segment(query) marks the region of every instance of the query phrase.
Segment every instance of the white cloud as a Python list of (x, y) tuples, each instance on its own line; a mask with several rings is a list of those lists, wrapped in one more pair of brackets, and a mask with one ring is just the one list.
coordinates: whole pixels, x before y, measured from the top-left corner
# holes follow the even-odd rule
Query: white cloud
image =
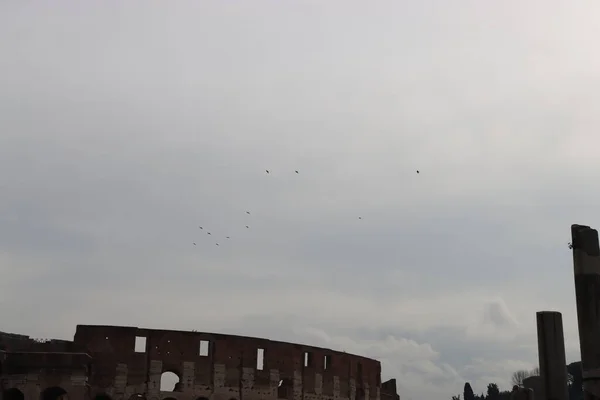
[(473, 339), (481, 338), (482, 337), (488, 339), (493, 338), (496, 340), (506, 340), (510, 341), (514, 340), (519, 333), (519, 324), (513, 315), (511, 314), (502, 298), (498, 298), (485, 302), (483, 305), (481, 314), (467, 327), (466, 332), (467, 336)]

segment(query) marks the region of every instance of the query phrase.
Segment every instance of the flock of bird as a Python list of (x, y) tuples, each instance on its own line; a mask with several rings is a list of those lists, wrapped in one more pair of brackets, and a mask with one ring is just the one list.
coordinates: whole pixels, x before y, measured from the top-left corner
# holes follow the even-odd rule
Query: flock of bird
[[(198, 227), (201, 231), (205, 231), (207, 235), (212, 237), (212, 233), (210, 231), (206, 230), (205, 230), (203, 226)], [(226, 240), (230, 240), (230, 236), (224, 236), (225, 241)], [(271, 171), (267, 169), (265, 171), (267, 175), (271, 173)], [(248, 215), (252, 215), (250, 211), (246, 211), (247, 216)], [(251, 229), (249, 225), (245, 225), (246, 230), (247, 229)], [(219, 242), (215, 242), (215, 246), (220, 246)], [(197, 246), (197, 242), (192, 242), (193, 246)], [(420, 170), (416, 170), (416, 174), (420, 174)], [(362, 216), (358, 216), (358, 220), (362, 220)], [(293, 171), (297, 174), (299, 174), (298, 170)]]

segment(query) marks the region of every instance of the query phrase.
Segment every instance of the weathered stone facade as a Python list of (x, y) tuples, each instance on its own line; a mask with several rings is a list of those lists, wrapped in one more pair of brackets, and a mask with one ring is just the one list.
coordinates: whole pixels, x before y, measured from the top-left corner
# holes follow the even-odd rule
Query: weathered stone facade
[[(136, 399), (159, 400), (275, 400), (399, 400), (394, 379), (381, 385), (381, 364), (376, 360), (322, 348), (249, 337), (209, 333), (144, 329), (128, 327), (78, 325), (73, 342), (63, 341), (36, 342), (23, 335), (0, 335), (0, 377), (2, 400), (53, 400), (61, 398), (73, 400), (125, 400)], [(161, 391), (161, 375), (167, 372), (173, 372), (180, 379), (172, 391)]]

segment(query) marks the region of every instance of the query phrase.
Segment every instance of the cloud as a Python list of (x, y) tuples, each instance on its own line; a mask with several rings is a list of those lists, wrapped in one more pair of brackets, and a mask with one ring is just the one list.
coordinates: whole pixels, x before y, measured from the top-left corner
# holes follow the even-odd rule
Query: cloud
[(537, 364), (535, 311), (562, 311), (568, 360), (579, 358), (571, 257), (566, 246), (571, 223), (595, 224), (600, 193), (593, 184), (600, 176), (595, 149), (600, 142), (592, 133), (600, 120), (595, 108), (600, 57), (587, 43), (600, 29), (592, 19), (594, 5), (496, 3), (384, 3), (367, 7), (357, 2), (280, 2), (256, 0), (252, 4), (184, 1), (170, 8), (159, 2), (102, 2), (83, 4), (65, 0), (51, 7), (11, 1), (0, 4), (0, 34), (8, 40), (0, 62), (0, 269), (0, 311), (7, 329), (40, 337), (70, 338), (77, 323), (117, 324), (251, 334), (341, 348), (382, 359), (384, 376), (398, 378), (403, 398), (446, 399), (460, 392), (468, 379), (478, 393), (492, 380), (507, 389), (512, 371)]
[(466, 330), (466, 335), (475, 340), (479, 337), (483, 337), (487, 339), (493, 337), (497, 340), (513, 340), (517, 336), (519, 325), (514, 316), (510, 312), (503, 299), (499, 298), (484, 303), (481, 315), (475, 320), (473, 324), (468, 326)]

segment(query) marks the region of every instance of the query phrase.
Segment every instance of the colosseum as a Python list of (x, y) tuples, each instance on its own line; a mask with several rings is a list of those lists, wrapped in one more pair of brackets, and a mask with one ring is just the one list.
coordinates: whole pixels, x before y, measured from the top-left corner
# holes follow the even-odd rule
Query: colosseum
[[(134, 327), (78, 325), (73, 341), (57, 340), (36, 340), (24, 335), (0, 333), (0, 400), (131, 400), (135, 399), (166, 400), (398, 400), (395, 378), (382, 383), (380, 361), (328, 349), (258, 338), (198, 332), (144, 329)], [(177, 378), (169, 388), (161, 387), (162, 374), (175, 374)]]

